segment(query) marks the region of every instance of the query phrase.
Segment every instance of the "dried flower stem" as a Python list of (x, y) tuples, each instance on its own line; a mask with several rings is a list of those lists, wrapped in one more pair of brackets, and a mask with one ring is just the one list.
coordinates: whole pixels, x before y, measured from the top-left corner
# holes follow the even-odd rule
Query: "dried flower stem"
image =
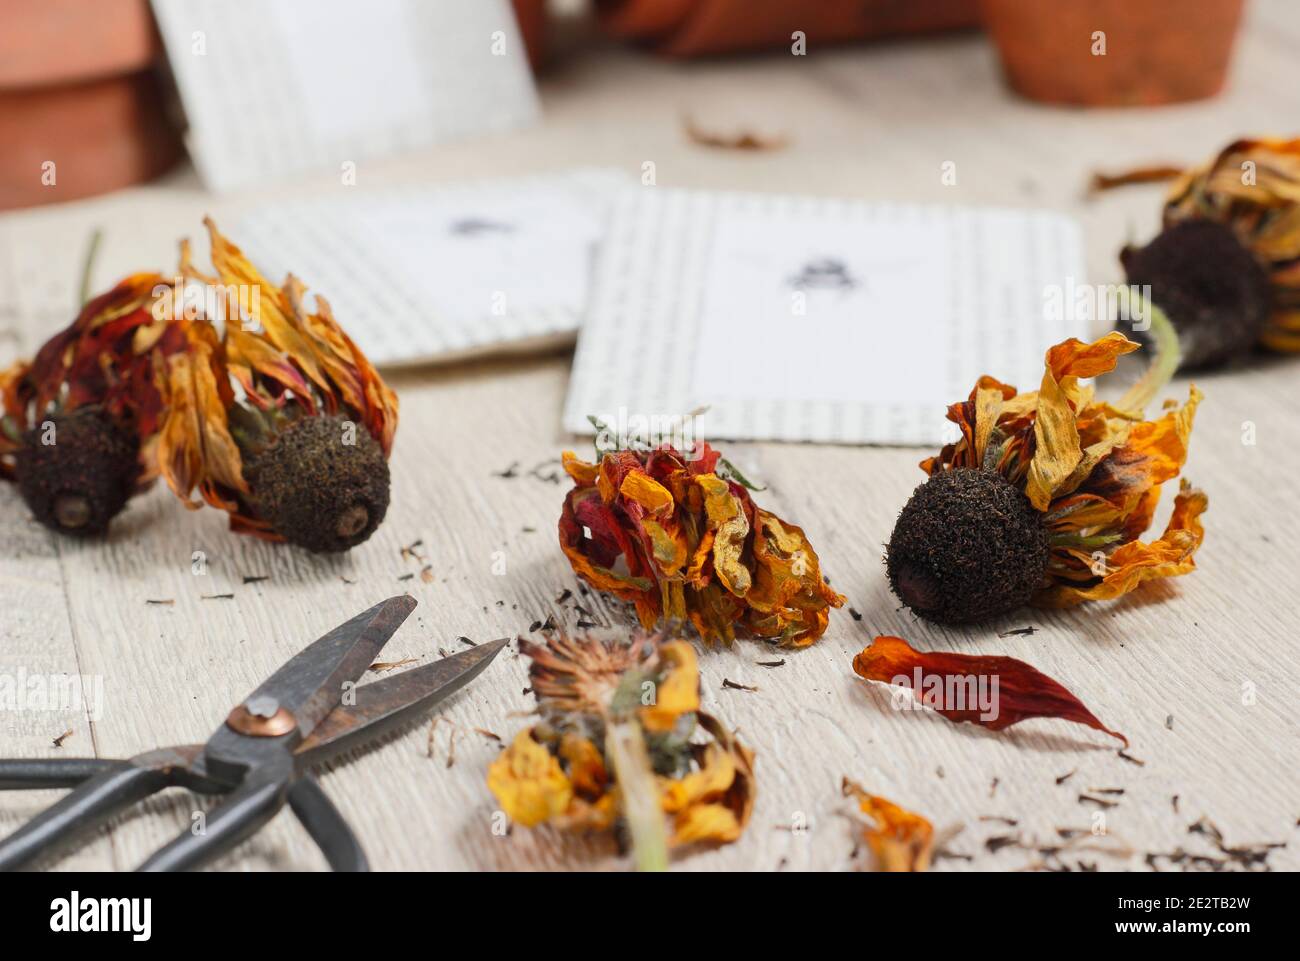
[(619, 789), (623, 813), (628, 826), (636, 869), (643, 872), (662, 872), (668, 868), (668, 845), (658, 789), (640, 725), (634, 720), (610, 721), (607, 728), (606, 748)]
[(87, 251), (82, 268), (79, 293), (79, 307), (85, 305), (90, 299), (92, 273), (102, 239), (102, 232), (101, 228), (96, 228), (91, 235)]
[(1134, 299), (1141, 305), (1145, 305), (1151, 319), (1150, 334), (1155, 347), (1155, 358), (1140, 379), (1126, 392), (1117, 405), (1121, 409), (1140, 414), (1172, 377), (1181, 363), (1181, 352), (1176, 331), (1166, 314), (1156, 305), (1129, 287), (1121, 286), (1119, 292), (1121, 308), (1129, 306)]

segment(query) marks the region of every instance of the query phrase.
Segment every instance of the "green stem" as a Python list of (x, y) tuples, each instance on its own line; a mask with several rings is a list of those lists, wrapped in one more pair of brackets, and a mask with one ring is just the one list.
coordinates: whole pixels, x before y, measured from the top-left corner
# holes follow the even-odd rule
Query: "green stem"
[(668, 849), (664, 818), (657, 785), (640, 726), (635, 720), (612, 721), (607, 725), (606, 748), (619, 790), (625, 820), (628, 826), (636, 870), (644, 872), (665, 872), (668, 865)]
[[(1141, 378), (1126, 392), (1116, 406), (1121, 409), (1141, 415), (1146, 407), (1171, 379), (1181, 363), (1181, 352), (1176, 331), (1166, 314), (1156, 304), (1145, 298), (1133, 288), (1122, 286), (1118, 290), (1121, 309), (1132, 306), (1133, 300), (1145, 306), (1151, 321), (1149, 329), (1150, 337), (1155, 347), (1155, 357)], [(1128, 316), (1134, 316), (1134, 312), (1130, 309)]]
[(96, 228), (92, 233), (82, 268), (79, 297), (79, 306), (84, 306), (90, 298), (91, 281), (93, 266), (96, 259), (102, 238), (102, 232), (101, 228)]

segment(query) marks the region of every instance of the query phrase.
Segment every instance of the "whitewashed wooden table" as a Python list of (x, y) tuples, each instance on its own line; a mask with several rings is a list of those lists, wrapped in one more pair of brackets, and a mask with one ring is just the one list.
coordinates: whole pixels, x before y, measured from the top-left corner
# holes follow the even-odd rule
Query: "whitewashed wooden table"
[[(829, 574), (862, 619), (837, 611), (823, 640), (776, 670), (756, 666), (770, 651), (751, 642), (701, 657), (704, 703), (757, 750), (758, 806), (740, 843), (677, 858), (679, 869), (844, 869), (854, 842), (838, 787), (844, 775), (958, 833), (938, 868), (1025, 868), (1037, 855), (1013, 846), (989, 852), (987, 838), (1009, 834), (1056, 844), (1058, 828), (1092, 828), (1095, 808), (1077, 800), (1086, 788), (1123, 788), (1105, 815), (1107, 834), (1071, 856), (1107, 869), (1144, 869), (1146, 852), (1207, 849), (1188, 826), (1208, 816), (1231, 843), (1288, 842), (1269, 857), (1273, 868), (1300, 867), (1300, 616), (1297, 612), (1300, 360), (1274, 360), (1206, 378), (1187, 474), (1210, 493), (1207, 536), (1195, 574), (1112, 603), (1061, 613), (1026, 611), (976, 630), (942, 630), (899, 611), (882, 575), (881, 547), (919, 474), (920, 450), (731, 444), (728, 454), (770, 487), (762, 502), (808, 531)], [(347, 557), (323, 558), (229, 534), (221, 513), (180, 511), (161, 488), (133, 501), (104, 543), (58, 539), (31, 521), (11, 486), (0, 484), (0, 673), (97, 675), (104, 681), (102, 712), (0, 711), (0, 754), (125, 756), (157, 745), (203, 740), (235, 701), (308, 640), (378, 599), (409, 590), (421, 604), (383, 656), (428, 660), (459, 649), (456, 638), (515, 636), (549, 615), (571, 626), (576, 614), (555, 598), (576, 584), (553, 533), (565, 486), (547, 479), (562, 448), (590, 449), (558, 428), (569, 353), (396, 374), (403, 411), (393, 458), (393, 504), (383, 528)], [(1002, 88), (992, 52), (978, 35), (707, 64), (670, 65), (609, 48), (564, 64), (544, 82), (545, 122), (534, 130), (361, 169), (363, 185), (521, 173), (578, 164), (657, 165), (659, 183), (938, 202), (1032, 204), (1073, 211), (1086, 223), (1090, 280), (1119, 280), (1114, 254), (1125, 239), (1148, 239), (1156, 225), (1160, 188), (1135, 188), (1088, 202), (1081, 193), (1089, 171), (1159, 161), (1199, 161), (1236, 135), (1293, 133), (1300, 107), (1300, 9), (1255, 2), (1227, 93), (1216, 101), (1151, 111), (1058, 111), (1014, 99)], [(524, 724), (526, 664), (512, 646), (486, 674), (447, 704), (431, 739), (426, 724), (325, 774), (323, 780), (379, 869), (534, 869), (623, 867), (609, 842), (521, 829), (496, 837), (484, 771), (500, 747), (473, 728), (509, 736)], [(8, 215), (0, 219), (0, 362), (30, 351), (72, 317), (77, 272), (91, 227), (107, 230), (94, 281), (101, 289), (129, 270), (172, 266), (178, 236), (200, 233), (199, 218), (261, 199), (214, 200), (184, 171), (160, 184), (103, 199)], [(1062, 722), (1032, 721), (998, 734), (889, 706), (888, 690), (855, 679), (850, 660), (877, 633), (900, 633), (920, 647), (1019, 656), (1066, 683), (1109, 725), (1126, 733), (1142, 766), (1120, 759), (1106, 737)], [(56, 866), (124, 870), (188, 824), (195, 801), (179, 792), (158, 797)], [(286, 814), (218, 866), (227, 869), (316, 869), (324, 863), (296, 821)], [(791, 145), (772, 153), (731, 153), (691, 145), (680, 131), (684, 113), (703, 123), (787, 133)], [(0, 832), (6, 833), (58, 795), (44, 792), (0, 795)], [(590, 599), (599, 619), (619, 624), (622, 610)], [(941, 186), (940, 168), (955, 161), (958, 185)], [(192, 574), (193, 552), (206, 553), (207, 575)], [(401, 548), (418, 540), (426, 561), (403, 556)], [(759, 688), (755, 693), (722, 688), (723, 677)], [(1033, 636), (997, 636), (1030, 624)], [(1258, 443), (1242, 443), (1247, 421)], [(496, 476), (517, 462), (519, 477)]]

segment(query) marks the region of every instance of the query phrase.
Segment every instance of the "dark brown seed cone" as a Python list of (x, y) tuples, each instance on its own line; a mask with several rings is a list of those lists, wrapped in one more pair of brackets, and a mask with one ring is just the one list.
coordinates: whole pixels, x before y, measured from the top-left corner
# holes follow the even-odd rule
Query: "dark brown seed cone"
[(96, 407), (82, 407), (69, 414), (51, 416), (52, 431), (41, 424), (24, 434), (24, 446), (15, 454), (15, 475), (21, 495), (39, 522), (56, 531), (75, 536), (92, 536), (104, 533), (134, 491), (139, 474), (138, 439)]
[[(1182, 357), (1181, 366), (1188, 369), (1218, 366), (1248, 353), (1257, 342), (1271, 310), (1271, 292), (1266, 272), (1228, 227), (1210, 220), (1186, 220), (1169, 227), (1143, 248), (1125, 247), (1120, 256), (1130, 285), (1150, 285), (1152, 299), (1168, 316), (1178, 334)], [(1130, 323), (1120, 328), (1145, 341), (1142, 331), (1132, 331)]]
[(269, 444), (247, 460), (244, 468), (257, 515), (271, 522), (275, 531), (293, 543), (317, 552), (342, 552), (368, 539), (383, 520), (390, 501), (390, 473), (381, 448), (364, 426), (336, 417), (304, 416), (279, 432)]
[(1043, 581), (1049, 557), (1048, 537), (1040, 513), (1033, 508), (1024, 494), (998, 473), (983, 470), (959, 469), (938, 472), (916, 489), (899, 516), (887, 548), (886, 565), (891, 588), (906, 606), (922, 617), (942, 623), (969, 623), (989, 619), (1024, 605)]

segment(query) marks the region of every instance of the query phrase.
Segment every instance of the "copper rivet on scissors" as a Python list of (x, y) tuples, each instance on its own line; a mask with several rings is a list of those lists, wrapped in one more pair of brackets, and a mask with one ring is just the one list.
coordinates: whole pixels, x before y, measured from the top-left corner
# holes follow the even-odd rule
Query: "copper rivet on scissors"
[(276, 737), (289, 733), (298, 725), (292, 713), (278, 704), (275, 699), (252, 699), (231, 711), (226, 722), (228, 726), (240, 734), (257, 737)]

